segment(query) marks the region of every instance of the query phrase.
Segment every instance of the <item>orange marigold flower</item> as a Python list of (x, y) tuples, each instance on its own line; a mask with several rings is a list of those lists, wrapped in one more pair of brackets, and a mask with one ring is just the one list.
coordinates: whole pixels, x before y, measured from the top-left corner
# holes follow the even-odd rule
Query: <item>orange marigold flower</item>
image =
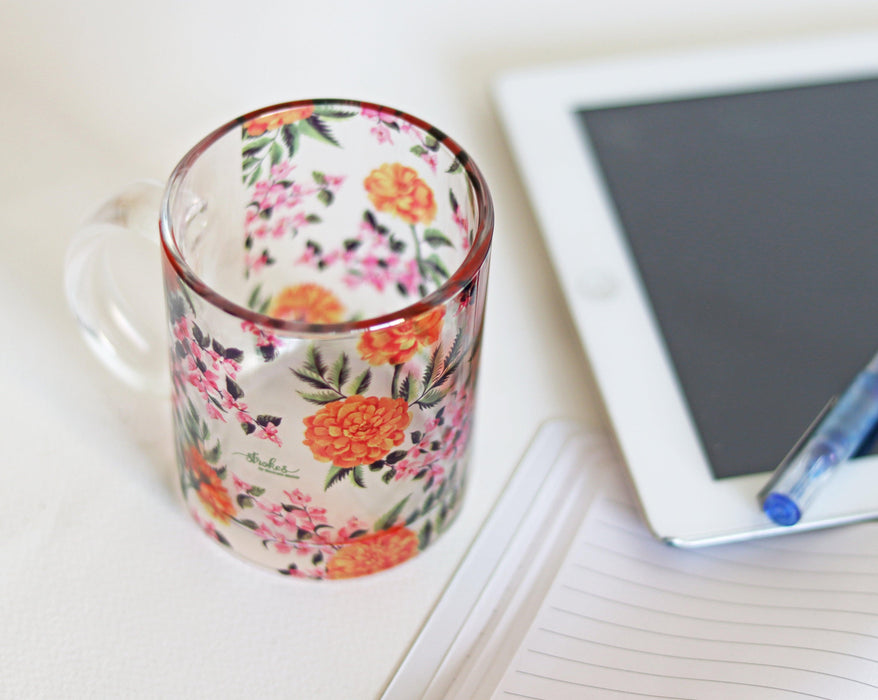
[(395, 365), (407, 362), (418, 350), (421, 346), (429, 347), (438, 341), (444, 324), (444, 308), (438, 307), (415, 318), (389, 328), (373, 331), (364, 331), (358, 343), (357, 348), (362, 358), (374, 366), (387, 363)]
[(286, 287), (273, 297), (267, 314), (274, 317), (310, 323), (334, 323), (343, 321), (344, 307), (335, 295), (329, 290), (319, 285), (311, 283)]
[(421, 223), (428, 224), (435, 218), (437, 207), (432, 190), (417, 174), (415, 170), (398, 163), (384, 164), (370, 173), (364, 181), (364, 186), (372, 203), (379, 211), (388, 212), (402, 219), (409, 224)]
[(228, 523), (230, 518), (234, 513), (234, 507), (229, 494), (216, 472), (207, 462), (199, 450), (193, 446), (190, 446), (185, 456), (185, 463), (195, 477), (195, 486), (199, 499), (205, 507), (211, 517), (222, 523)]
[(402, 526), (397, 526), (387, 530), (365, 536), (346, 545), (334, 554), (327, 564), (327, 578), (332, 579), (346, 579), (375, 573), (395, 566), (413, 557), (418, 552), (419, 544), (417, 534)]
[(407, 401), (395, 398), (354, 395), (344, 399), (327, 404), (314, 415), (305, 418), (305, 439), (303, 443), (310, 448), (315, 458), (323, 462), (330, 462), (338, 468), (349, 468), (378, 461), (405, 440), (405, 430), (411, 422)]
[(300, 107), (255, 118), (245, 123), (245, 127), (246, 131), (249, 136), (259, 136), (268, 131), (276, 129), (284, 125), (294, 123), (306, 119), (312, 115), (315, 108), (311, 105), (307, 105)]

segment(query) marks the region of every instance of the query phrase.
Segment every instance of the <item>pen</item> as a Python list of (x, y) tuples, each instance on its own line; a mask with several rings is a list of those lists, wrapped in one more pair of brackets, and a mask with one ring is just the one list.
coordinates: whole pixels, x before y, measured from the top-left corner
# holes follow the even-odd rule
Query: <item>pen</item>
[(853, 456), (878, 423), (878, 353), (836, 400), (832, 399), (778, 467), (768, 483), (759, 494), (764, 512), (777, 524), (787, 526), (794, 525), (839, 464)]

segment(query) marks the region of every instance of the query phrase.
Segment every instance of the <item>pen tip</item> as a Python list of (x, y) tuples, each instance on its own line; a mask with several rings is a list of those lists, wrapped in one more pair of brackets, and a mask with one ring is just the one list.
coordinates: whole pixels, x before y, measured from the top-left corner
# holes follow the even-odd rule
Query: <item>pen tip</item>
[(795, 502), (786, 495), (778, 493), (770, 493), (763, 503), (763, 511), (777, 524), (785, 526), (791, 526), (798, 522), (801, 516), (801, 512)]

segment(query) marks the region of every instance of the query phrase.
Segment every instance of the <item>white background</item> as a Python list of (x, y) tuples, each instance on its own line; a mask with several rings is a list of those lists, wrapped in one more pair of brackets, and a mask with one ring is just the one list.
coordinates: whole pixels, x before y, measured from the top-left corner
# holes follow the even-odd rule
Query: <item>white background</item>
[[(0, 0), (0, 381), (0, 697), (375, 698), (388, 682), (539, 424), (560, 415), (601, 425), (600, 404), (491, 103), (489, 84), (498, 71), (537, 64), (878, 28), (878, 7), (870, 0), (694, 0), (375, 2), (134, 2)], [(462, 516), (436, 545), (400, 568), (366, 579), (336, 583), (296, 582), (240, 563), (207, 540), (189, 520), (176, 494), (166, 402), (135, 394), (108, 375), (82, 344), (63, 297), (63, 253), (76, 226), (100, 201), (122, 185), (145, 176), (163, 180), (187, 148), (213, 127), (261, 105), (308, 97), (350, 97), (383, 103), (423, 117), (458, 140), (479, 163), (493, 191), (497, 218), (470, 490)]]

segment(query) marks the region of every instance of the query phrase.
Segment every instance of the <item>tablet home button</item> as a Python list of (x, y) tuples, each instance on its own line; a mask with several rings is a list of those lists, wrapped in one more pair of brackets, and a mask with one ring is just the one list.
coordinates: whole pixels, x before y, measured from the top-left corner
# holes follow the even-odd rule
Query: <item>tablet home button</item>
[(579, 295), (587, 298), (596, 299), (606, 299), (614, 296), (618, 291), (618, 283), (615, 277), (606, 271), (598, 268), (583, 270), (578, 276), (575, 285), (576, 290)]

